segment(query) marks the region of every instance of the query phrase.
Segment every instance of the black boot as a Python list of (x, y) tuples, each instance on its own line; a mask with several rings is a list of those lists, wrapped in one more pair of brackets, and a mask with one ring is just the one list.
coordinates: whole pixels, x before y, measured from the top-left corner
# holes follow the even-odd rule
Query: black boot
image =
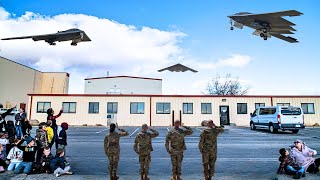
[(301, 171), (300, 173), (299, 171), (297, 174), (293, 176), (293, 179), (300, 179), (302, 175)]

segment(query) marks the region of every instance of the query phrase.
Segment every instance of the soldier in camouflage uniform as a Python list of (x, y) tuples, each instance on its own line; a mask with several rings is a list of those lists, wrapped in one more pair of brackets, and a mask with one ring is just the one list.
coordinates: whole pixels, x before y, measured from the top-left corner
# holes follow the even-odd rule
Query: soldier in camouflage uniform
[[(147, 124), (143, 124), (142, 127), (142, 131), (136, 136), (134, 146), (134, 151), (139, 155), (140, 171), (140, 180), (147, 180), (151, 179), (148, 176), (149, 171), (149, 167), (151, 160), (151, 151), (153, 151), (152, 144), (152, 138), (154, 138), (158, 136), (159, 134), (156, 130), (152, 129), (153, 128), (148, 128)], [(152, 132), (150, 133), (151, 132), (146, 132), (149, 130), (148, 129)]]
[[(105, 152), (108, 157), (109, 161), (109, 168), (110, 180), (118, 180), (117, 171), (120, 153), (120, 144), (119, 146), (120, 137), (127, 136), (129, 135), (128, 132), (123, 129), (119, 129), (117, 124), (111, 123), (110, 126), (110, 131), (106, 136), (104, 140), (104, 148)], [(116, 127), (120, 132), (115, 132)]]
[(184, 126), (183, 126), (185, 129), (180, 128), (180, 121), (178, 120), (174, 122), (174, 129), (167, 133), (165, 145), (167, 152), (169, 153), (171, 157), (172, 169), (172, 175), (171, 180), (181, 180), (181, 165), (183, 158), (183, 153), (186, 149), (186, 147), (184, 138), (186, 135), (190, 135), (194, 132), (193, 131), (190, 127)]
[(220, 127), (216, 127), (212, 120), (211, 120), (207, 123), (208, 128), (204, 129), (201, 134), (200, 136), (199, 149), (202, 154), (204, 180), (211, 180), (214, 175), (215, 169), (215, 164), (217, 157), (217, 137), (219, 134), (224, 132), (224, 129)]

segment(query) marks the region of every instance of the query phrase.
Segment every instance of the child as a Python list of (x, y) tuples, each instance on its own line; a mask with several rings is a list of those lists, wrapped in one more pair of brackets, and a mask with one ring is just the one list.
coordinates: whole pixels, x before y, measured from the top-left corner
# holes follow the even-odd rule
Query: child
[(68, 130), (68, 124), (64, 122), (64, 123), (61, 124), (61, 126), (62, 130), (59, 133), (58, 139), (57, 140), (58, 148), (63, 149), (64, 151), (64, 157), (66, 156), (66, 152), (67, 140), (67, 135), (66, 130)]
[[(35, 160), (35, 155), (38, 149), (38, 145), (39, 143), (34, 139), (29, 136), (25, 136), (17, 145), (18, 148), (23, 151), (23, 160), (19, 165), (14, 171), (14, 173), (18, 174), (22, 172), (23, 170), (23, 173), (28, 174), (31, 172), (33, 163)], [(21, 146), (26, 140), (27, 146)]]
[(24, 152), (20, 150), (17, 146), (17, 144), (18, 144), (20, 140), (19, 139), (15, 139), (14, 142), (14, 146), (9, 152), (7, 158), (8, 159), (10, 160), (10, 163), (8, 167), (8, 171), (12, 171), (19, 166), (19, 165), (22, 161), (23, 153)]
[(0, 133), (0, 143), (3, 147), (5, 155), (6, 153), (6, 147), (9, 142), (7, 138), (7, 135), (4, 133)]
[[(54, 132), (54, 137), (52, 145), (56, 142), (58, 134), (57, 136), (57, 129), (58, 129), (56, 121), (57, 118), (60, 117), (63, 111), (63, 108), (60, 109), (59, 114), (55, 115), (53, 114), (55, 113), (53, 109), (51, 108), (50, 107), (47, 111), (47, 120), (51, 120), (52, 121), (52, 125), (51, 126)], [(58, 145), (56, 143), (56, 149), (58, 149)]]
[(56, 156), (50, 161), (50, 165), (51, 169), (52, 170), (54, 171), (54, 175), (57, 177), (61, 176), (62, 175), (71, 175), (74, 173), (70, 171), (71, 169), (71, 168), (67, 163), (64, 158), (64, 150), (58, 148), (56, 152)]
[(14, 122), (10, 120), (8, 120), (7, 123), (7, 133), (9, 138), (15, 138), (16, 132), (14, 124)]
[(5, 117), (9, 115), (13, 110), (15, 108), (16, 108), (17, 105), (16, 104), (13, 108), (9, 109), (4, 113), (0, 115), (0, 132), (4, 133), (5, 131), (6, 133), (6, 125), (7, 127)]
[(5, 163), (6, 160), (6, 157), (4, 149), (4, 147), (1, 143), (0, 145), (0, 173), (6, 172), (5, 171), (6, 165), (6, 161)]
[(38, 140), (40, 144), (39, 145), (39, 151), (38, 149), (37, 155), (36, 162), (39, 163), (43, 153), (44, 148), (48, 146), (48, 141), (46, 129), (46, 123), (43, 122), (39, 124), (39, 129), (37, 129), (35, 138), (37, 139), (35, 140)]
[(32, 127), (29, 121), (26, 119), (22, 125), (22, 130), (23, 136), (28, 135), (30, 135), (32, 128)]
[(51, 120), (47, 120), (47, 125), (46, 129), (48, 140), (48, 145), (51, 149), (54, 142), (53, 137), (54, 139), (54, 132), (51, 126), (52, 126), (52, 122)]
[(53, 157), (52, 156), (51, 151), (49, 147), (45, 147), (47, 148), (44, 148), (43, 154), (40, 161), (41, 169), (40, 167), (40, 172), (43, 173), (51, 174), (52, 172), (50, 166), (50, 162)]
[(305, 176), (304, 171), (305, 173), (305, 169), (302, 167), (296, 164), (293, 159), (289, 156), (289, 152), (284, 148), (281, 148), (279, 151), (279, 152), (281, 156), (279, 158), (280, 164), (277, 172), (278, 174), (282, 174), (283, 170), (285, 170), (286, 174), (290, 175), (294, 175), (293, 178), (296, 179), (300, 179), (303, 175), (303, 177)]

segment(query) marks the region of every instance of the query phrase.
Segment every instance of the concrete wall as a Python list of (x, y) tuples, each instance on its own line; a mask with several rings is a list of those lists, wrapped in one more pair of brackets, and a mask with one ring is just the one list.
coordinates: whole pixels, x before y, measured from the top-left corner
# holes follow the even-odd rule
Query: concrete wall
[[(59, 123), (65, 121), (72, 125), (81, 125), (86, 124), (90, 125), (101, 124), (105, 125), (107, 121), (107, 102), (118, 102), (118, 114), (116, 115), (116, 119), (119, 125), (130, 126), (139, 126), (144, 123), (150, 124), (150, 118), (153, 126), (166, 126), (171, 125), (172, 119), (176, 119), (180, 119), (180, 111), (182, 111), (181, 119), (183, 124), (191, 126), (199, 126), (203, 120), (212, 119), (218, 125), (220, 125), (220, 117), (219, 106), (229, 106), (230, 123), (234, 123), (239, 126), (249, 126), (250, 112), (253, 112), (255, 108), (255, 103), (265, 103), (266, 107), (272, 105), (272, 100), (274, 105), (278, 102), (284, 103), (288, 102), (295, 106), (301, 106), (301, 103), (315, 103), (315, 114), (305, 114), (305, 125), (312, 125), (316, 123), (320, 123), (320, 97), (308, 98), (278, 98), (264, 97), (209, 97), (201, 96), (197, 97), (177, 96), (154, 96), (110, 95), (103, 95), (99, 96), (95, 95), (86, 95), (46, 96), (40, 96), (34, 95), (32, 99), (31, 119), (36, 119), (42, 121), (46, 121), (46, 114), (37, 113), (36, 110), (37, 106), (37, 102), (51, 102), (52, 107), (57, 111), (61, 108), (63, 102), (77, 102), (77, 112), (73, 114), (63, 114), (58, 121)], [(156, 102), (171, 102), (171, 107), (170, 114), (156, 114)], [(130, 114), (130, 102), (144, 102), (145, 104), (144, 114)], [(88, 114), (89, 102), (99, 102), (99, 114)], [(212, 114), (201, 114), (201, 103), (212, 103)], [(247, 114), (237, 114), (237, 103), (247, 103), (248, 109)], [(193, 114), (183, 114), (183, 103), (193, 103)], [(226, 98), (226, 102), (222, 100)], [(174, 112), (174, 118), (173, 117), (173, 110)]]
[(136, 78), (122, 77), (112, 78), (108, 77), (106, 78), (85, 80), (85, 94), (115, 94), (113, 93), (120, 94), (162, 94), (162, 81), (160, 80), (148, 79)]
[(66, 94), (68, 93), (69, 85), (69, 77), (68, 73), (63, 73), (65, 72), (59, 73), (60, 72), (56, 73), (47, 72), (43, 73), (42, 74), (43, 78), (42, 79), (41, 93), (46, 94)]

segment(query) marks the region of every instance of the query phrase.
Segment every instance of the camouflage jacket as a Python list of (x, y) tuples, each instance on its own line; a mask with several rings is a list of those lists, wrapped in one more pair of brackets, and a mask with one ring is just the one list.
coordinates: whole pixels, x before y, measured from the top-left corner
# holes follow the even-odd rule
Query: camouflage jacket
[(38, 140), (40, 144), (40, 148), (44, 148), (44, 147), (48, 146), (48, 141), (47, 132), (39, 129), (37, 129), (36, 132), (36, 137), (35, 135), (36, 140)]
[(168, 133), (166, 137), (165, 147), (166, 147), (167, 152), (176, 153), (182, 152), (187, 149), (186, 148), (184, 137), (187, 135), (189, 135), (193, 134), (193, 130), (189, 127), (185, 126), (182, 126), (186, 129), (185, 130), (180, 128), (176, 129), (175, 128), (169, 132)]
[(120, 149), (119, 140), (120, 142), (120, 137), (127, 136), (129, 135), (129, 133), (123, 129), (119, 129), (120, 132), (111, 132), (107, 134), (104, 140), (104, 148), (106, 155), (111, 154), (111, 153), (114, 154), (119, 153)]
[(219, 127), (217, 128), (208, 128), (203, 130), (200, 136), (199, 147), (200, 152), (206, 151), (208, 150), (212, 150), (216, 149), (217, 145), (217, 137), (219, 134), (224, 132), (224, 129)]
[(151, 151), (153, 151), (152, 144), (151, 140), (159, 135), (159, 133), (155, 130), (151, 129), (149, 130), (153, 132), (152, 133), (146, 132), (141, 132), (136, 136), (135, 140), (134, 147), (133, 146), (135, 152), (140, 155), (146, 155), (150, 154)]

